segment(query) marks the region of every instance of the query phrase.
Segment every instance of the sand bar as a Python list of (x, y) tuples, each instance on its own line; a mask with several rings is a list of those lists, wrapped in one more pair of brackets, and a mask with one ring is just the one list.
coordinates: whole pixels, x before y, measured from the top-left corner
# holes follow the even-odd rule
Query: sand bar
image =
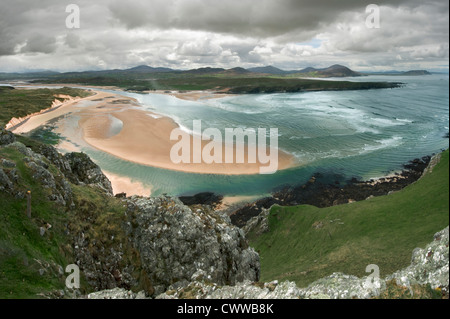
[[(178, 171), (203, 174), (238, 175), (244, 175), (259, 174), (261, 166), (268, 166), (259, 162), (253, 163), (248, 163), (247, 151), (245, 155), (245, 160), (243, 164), (234, 163), (226, 164), (224, 159), (221, 163), (194, 163), (193, 159), (194, 145), (194, 140), (201, 140), (191, 136), (191, 163), (173, 163), (170, 156), (172, 148), (179, 140), (170, 141), (171, 132), (179, 127), (172, 119), (165, 117), (154, 118), (148, 111), (133, 109), (124, 109), (119, 112), (108, 113), (97, 110), (93, 113), (83, 112), (79, 124), (83, 131), (84, 140), (90, 145), (98, 149), (123, 159), (143, 165)], [(289, 154), (278, 150), (278, 170), (289, 168), (295, 166), (295, 159)], [(108, 114), (121, 121), (122, 127), (120, 133), (109, 137), (111, 118)], [(202, 150), (212, 141), (200, 141)], [(228, 146), (221, 144), (223, 157)]]
[[(92, 147), (122, 159), (143, 165), (178, 171), (203, 174), (238, 175), (260, 174), (260, 168), (269, 166), (260, 162), (248, 163), (248, 152), (253, 150), (245, 148), (245, 160), (243, 164), (238, 163), (226, 164), (224, 156), (222, 163), (214, 163), (208, 164), (204, 162), (194, 164), (193, 160), (189, 163), (174, 163), (170, 156), (172, 148), (179, 141), (171, 141), (170, 136), (172, 131), (180, 127), (170, 118), (158, 115), (141, 108), (135, 99), (115, 94), (93, 90), (94, 95), (74, 101), (68, 101), (53, 111), (33, 116), (13, 131), (18, 134), (29, 132), (53, 119), (63, 115), (70, 116), (74, 114), (80, 118), (78, 124), (83, 140)], [(286, 169), (297, 165), (295, 158), (291, 155), (278, 150), (278, 170)], [(191, 137), (191, 150), (194, 154), (193, 144), (199, 141), (202, 149), (212, 141), (202, 141), (198, 138)], [(191, 98), (202, 99), (202, 92), (192, 92)], [(232, 147), (221, 144), (223, 156)], [(203, 92), (205, 98), (215, 97), (209, 92)]]

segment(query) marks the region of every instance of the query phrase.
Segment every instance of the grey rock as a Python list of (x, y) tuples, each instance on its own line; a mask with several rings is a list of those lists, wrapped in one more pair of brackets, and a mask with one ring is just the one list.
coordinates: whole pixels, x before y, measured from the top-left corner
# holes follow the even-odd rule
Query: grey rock
[(269, 231), (269, 227), (268, 218), (270, 212), (270, 208), (266, 209), (262, 208), (262, 210), (260, 214), (259, 215), (254, 217), (247, 222), (243, 228), (242, 228), (245, 234), (247, 236), (250, 232), (254, 232), (256, 235), (260, 235), (265, 233)]
[(9, 191), (13, 190), (14, 186), (8, 176), (0, 166), (0, 190), (4, 190)]
[(141, 291), (142, 292), (135, 293), (126, 290), (122, 288), (113, 288), (115, 289), (105, 290), (88, 294), (87, 298), (90, 299), (147, 299), (145, 295), (145, 292)]
[[(27, 157), (31, 160), (40, 159), (44, 158), (43, 157), (35, 153), (29, 148), (27, 147), (22, 143), (16, 141), (12, 143), (7, 146), (12, 147), (14, 148), (21, 153), (26, 157)], [(25, 161), (26, 161), (25, 157), (24, 160)]]
[(410, 266), (391, 275), (386, 278), (387, 281), (394, 279), (398, 285), (409, 287), (414, 284), (424, 285), (429, 283), (433, 289), (440, 288), (447, 288), (449, 284), (449, 227), (435, 234), (433, 242), (428, 245), (425, 249), (416, 248), (413, 252)]
[(31, 161), (27, 164), (30, 169), (31, 169), (33, 173), (32, 177), (36, 180), (40, 182), (44, 188), (48, 188), (55, 189), (56, 185), (54, 177), (47, 169), (37, 164), (36, 162)]
[(222, 286), (202, 280), (200, 275), (193, 277), (194, 281), (187, 286), (174, 289), (170, 289), (155, 298), (160, 299), (174, 299), (183, 298), (206, 299), (289, 299), (293, 298), (308, 299), (365, 299), (379, 296), (386, 288), (389, 281), (396, 280), (398, 285), (409, 287), (413, 284), (425, 285), (429, 284), (433, 289), (440, 288), (444, 291), (448, 291), (449, 281), (449, 227), (434, 235), (434, 241), (424, 249), (416, 248), (413, 253), (411, 265), (385, 278), (371, 278), (367, 277), (361, 278), (340, 273), (335, 273), (330, 276), (317, 280), (306, 288), (298, 288), (295, 283), (286, 281), (282, 283), (275, 282), (262, 284), (258, 284), (248, 281), (234, 285)]
[(157, 296), (156, 299), (175, 299), (188, 297), (194, 299), (249, 299), (253, 300), (272, 299), (299, 299), (299, 290), (296, 286), (295, 283), (286, 281), (280, 284), (274, 282), (261, 285), (249, 281), (245, 281), (232, 286), (221, 286), (212, 283), (198, 282), (192, 282), (189, 286), (176, 290), (170, 290), (163, 294)]
[(335, 273), (330, 276), (319, 280), (313, 283), (307, 288), (299, 290), (299, 297), (303, 299), (368, 299), (379, 295), (382, 290), (385, 289), (385, 284), (381, 279), (374, 283), (368, 282), (367, 277), (363, 278), (359, 278), (355, 276), (346, 275), (341, 273)]
[(3, 128), (0, 128), (0, 146), (3, 146), (8, 145), (15, 142), (15, 138), (14, 134), (8, 131)]
[(84, 184), (94, 186), (99, 188), (109, 195), (113, 197), (113, 192), (111, 183), (108, 179), (103, 173), (98, 165), (93, 162), (86, 154), (82, 153), (69, 153), (63, 156), (67, 161), (76, 180), (72, 182), (79, 184)]
[(16, 166), (17, 165), (13, 162), (6, 159), (2, 159), (1, 164), (4, 166), (2, 167), (9, 168), (15, 168)]
[(255, 281), (259, 279), (260, 264), (258, 254), (248, 245), (243, 232), (239, 228), (232, 226), (229, 218), (206, 208), (193, 211), (178, 200), (162, 196), (157, 198), (147, 198), (133, 197), (127, 200), (127, 215), (131, 219), (127, 225), (127, 234), (140, 254), (143, 266), (153, 284), (156, 294), (163, 288), (161, 292), (178, 282), (181, 285), (188, 283), (195, 274), (210, 282), (233, 285), (246, 280)]

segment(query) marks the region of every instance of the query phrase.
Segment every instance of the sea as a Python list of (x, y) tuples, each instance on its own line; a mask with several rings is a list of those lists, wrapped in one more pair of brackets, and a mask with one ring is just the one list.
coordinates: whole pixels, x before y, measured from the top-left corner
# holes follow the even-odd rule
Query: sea
[[(176, 196), (212, 192), (226, 196), (263, 196), (281, 188), (305, 183), (314, 175), (326, 182), (344, 182), (354, 178), (365, 180), (375, 179), (403, 170), (403, 165), (414, 159), (438, 153), (449, 147), (449, 74), (435, 74), (426, 76), (368, 76), (357, 78), (342, 78), (329, 80), (402, 82), (400, 88), (353, 91), (335, 91), (269, 94), (233, 95), (222, 98), (191, 101), (179, 99), (174, 96), (154, 93), (144, 94), (121, 91), (109, 91), (134, 98), (140, 103), (142, 108), (163, 116), (171, 116), (185, 131), (193, 131), (193, 120), (202, 120), (202, 128), (216, 128), (224, 132), (225, 128), (265, 129), (277, 128), (279, 148), (293, 155), (299, 162), (298, 166), (269, 175), (243, 175), (239, 176), (185, 173), (136, 164), (102, 152), (78, 141), (77, 146), (86, 153), (104, 170), (130, 179), (152, 188), (152, 197), (164, 194)], [(77, 118), (69, 116), (58, 120), (57, 125), (74, 126)], [(121, 123), (115, 122), (110, 134), (120, 133)], [(71, 135), (61, 137), (70, 142)], [(37, 134), (45, 139), (49, 134)]]

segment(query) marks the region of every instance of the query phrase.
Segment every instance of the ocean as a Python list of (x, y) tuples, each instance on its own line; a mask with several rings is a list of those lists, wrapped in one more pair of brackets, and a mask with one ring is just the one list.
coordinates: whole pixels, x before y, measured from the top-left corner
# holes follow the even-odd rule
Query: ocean
[[(145, 166), (125, 161), (85, 145), (79, 145), (102, 169), (117, 175), (127, 176), (133, 180), (152, 187), (152, 196), (163, 194), (176, 195), (191, 195), (202, 192), (213, 192), (226, 196), (239, 195), (243, 196), (264, 195), (280, 187), (305, 183), (316, 172), (326, 181), (332, 182), (337, 181), (343, 182), (354, 177), (366, 180), (382, 177), (402, 169), (404, 164), (411, 160), (436, 153), (449, 147), (449, 140), (446, 136), (449, 131), (449, 75), (432, 75), (427, 76), (373, 76), (357, 78), (335, 79), (354, 81), (388, 81), (405, 83), (401, 88), (377, 90), (316, 92), (284, 94), (231, 95), (224, 98), (193, 101), (181, 100), (169, 95), (114, 92), (137, 99), (144, 109), (173, 118), (184, 130), (191, 131), (194, 120), (202, 120), (203, 128), (217, 128), (223, 132), (225, 128), (278, 128), (279, 148), (296, 156), (300, 166), (268, 175), (225, 176), (184, 173)], [(120, 131), (120, 123), (115, 123), (111, 134)]]

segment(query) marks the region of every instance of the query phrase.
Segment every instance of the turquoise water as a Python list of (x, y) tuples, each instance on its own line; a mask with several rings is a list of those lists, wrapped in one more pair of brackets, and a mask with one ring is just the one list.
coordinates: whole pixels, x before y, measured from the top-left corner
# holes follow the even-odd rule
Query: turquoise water
[[(202, 120), (203, 128), (214, 127), (224, 132), (224, 128), (278, 128), (280, 148), (295, 155), (303, 165), (271, 175), (233, 176), (190, 174), (158, 169), (127, 162), (85, 146), (83, 148), (104, 170), (129, 177), (146, 185), (152, 185), (153, 196), (164, 193), (173, 195), (192, 194), (210, 190), (224, 195), (256, 195), (265, 194), (282, 185), (305, 183), (314, 173), (339, 174), (342, 178), (359, 177), (365, 179), (376, 178), (401, 169), (403, 164), (415, 158), (430, 155), (448, 147), (450, 142), (445, 136), (449, 130), (449, 75), (433, 75), (424, 77), (377, 76), (347, 79), (353, 81), (392, 81), (406, 83), (402, 88), (379, 90), (299, 93), (295, 94), (271, 94), (232, 96), (219, 99), (193, 101), (184, 101), (168, 95), (152, 94), (120, 93), (137, 99), (148, 110), (174, 118), (185, 130), (192, 130), (192, 120)], [(120, 123), (116, 123), (114, 131), (120, 130)]]

